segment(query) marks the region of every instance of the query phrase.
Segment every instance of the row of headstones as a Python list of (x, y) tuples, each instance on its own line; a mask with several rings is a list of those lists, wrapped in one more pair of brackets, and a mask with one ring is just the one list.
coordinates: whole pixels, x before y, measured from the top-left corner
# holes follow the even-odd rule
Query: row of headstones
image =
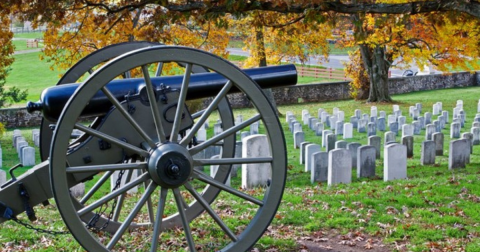
[[(370, 136), (368, 139), (368, 145), (363, 146), (357, 142), (349, 143), (345, 141), (336, 141), (333, 149), (326, 148), (326, 151), (321, 151), (321, 145), (308, 142), (301, 143), (300, 152), (300, 164), (305, 164), (305, 172), (311, 172), (311, 182), (326, 181), (330, 184), (340, 180), (343, 183), (348, 180), (334, 170), (335, 164), (330, 164), (330, 152), (340, 149), (344, 149), (350, 151), (347, 156), (344, 151), (343, 154), (335, 154), (336, 157), (342, 156), (350, 162), (350, 169), (357, 168), (357, 178), (375, 176), (375, 159), (380, 158), (380, 148), (381, 138), (378, 136)], [(464, 168), (470, 160), (470, 155), (472, 151), (471, 133), (463, 133), (463, 139), (450, 141), (450, 152), (448, 165), (449, 169)], [(443, 156), (443, 133), (435, 133), (433, 137), (434, 141), (428, 140), (422, 142), (420, 162), (423, 165), (431, 165), (435, 164), (435, 156)], [(401, 177), (390, 175), (393, 174), (403, 174), (403, 169), (396, 166), (395, 162), (391, 163), (384, 162), (384, 179), (385, 181)], [(402, 162), (406, 162), (406, 159), (413, 157), (413, 136), (404, 136), (400, 144), (404, 146), (405, 155), (399, 153), (400, 157), (404, 157)], [(384, 143), (385, 149), (384, 159), (390, 155), (387, 151), (389, 145), (396, 144), (395, 139), (390, 139), (386, 138)], [(341, 162), (337, 158), (333, 162)], [(346, 176), (351, 176), (351, 171)], [(333, 172), (331, 176), (329, 172)], [(395, 171), (402, 171), (398, 173)]]
[[(22, 135), (20, 130), (14, 130), (13, 135), (12, 142), (13, 146), (17, 153), (21, 164), (24, 166), (31, 166), (35, 165), (35, 148), (30, 146), (29, 145), (26, 139)], [(39, 129), (35, 129), (33, 130), (32, 131), (32, 136), (36, 136), (38, 137), (39, 133)], [(34, 141), (35, 137), (33, 137), (32, 141)]]

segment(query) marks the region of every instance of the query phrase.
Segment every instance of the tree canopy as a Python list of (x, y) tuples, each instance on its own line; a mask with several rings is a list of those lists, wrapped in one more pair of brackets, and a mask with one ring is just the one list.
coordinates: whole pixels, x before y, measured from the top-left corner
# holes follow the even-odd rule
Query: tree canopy
[[(225, 56), (230, 28), (235, 27), (253, 56), (248, 64), (261, 65), (275, 63), (287, 58), (297, 58), (304, 61), (311, 55), (328, 55), (327, 38), (332, 38), (334, 30), (339, 30), (345, 46), (359, 46), (352, 64), (363, 62), (361, 69), (356, 66), (350, 66), (346, 69), (353, 77), (354, 94), (360, 93), (359, 89), (368, 94), (369, 101), (391, 101), (388, 92), (388, 70), (392, 65), (416, 63), (421, 66), (431, 64), (443, 71), (457, 67), (468, 68), (476, 67), (478, 63), (473, 58), (478, 55), (478, 21), (480, 17), (480, 2), (467, 0), (434, 0), (430, 1), (382, 0), (329, 1), (323, 0), (258, 0), (244, 1), (222, 0), (203, 1), (131, 0), (111, 1), (89, 0), (63, 1), (45, 0), (26, 3), (20, 0), (12, 0), (4, 4), (7, 10), (37, 24), (48, 24), (48, 31), (45, 35), (45, 55), (53, 60), (58, 68), (66, 68), (91, 51), (113, 43), (132, 40), (145, 40), (196, 47)], [(353, 35), (345, 34), (351, 28)]]

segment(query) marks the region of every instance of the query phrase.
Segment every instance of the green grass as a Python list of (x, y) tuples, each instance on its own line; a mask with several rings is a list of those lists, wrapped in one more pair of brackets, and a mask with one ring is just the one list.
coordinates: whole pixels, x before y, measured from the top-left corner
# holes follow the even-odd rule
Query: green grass
[[(34, 52), (36, 53), (31, 53), (15, 55), (15, 61), (11, 67), (11, 71), (6, 80), (6, 87), (15, 86), (21, 89), (28, 89), (28, 95), (27, 100), (36, 101), (38, 100), (42, 91), (46, 88), (56, 85), (59, 79), (60, 72), (50, 70), (48, 63), (39, 59), (39, 54), (42, 52)], [(20, 103), (19, 105), (24, 105), (24, 103)]]
[[(480, 145), (474, 146), (471, 162), (465, 169), (448, 170), (449, 125), (443, 131), (445, 138), (445, 156), (437, 157), (435, 165), (425, 166), (420, 165), (420, 146), (425, 133), (415, 137), (414, 158), (407, 160), (408, 179), (383, 182), (383, 159), (377, 160), (377, 177), (358, 179), (354, 170), (351, 184), (328, 186), (324, 183), (310, 184), (310, 176), (299, 163), (299, 150), (293, 148), (293, 137), (281, 116), (282, 126), (285, 132), (289, 168), (283, 200), (268, 232), (263, 236), (255, 247), (261, 250), (274, 249), (281, 251), (298, 251), (297, 240), (301, 237), (310, 237), (319, 232), (346, 234), (350, 232), (358, 233), (383, 240), (387, 250), (394, 250), (394, 244), (402, 244), (402, 251), (426, 251), (432, 248), (455, 251), (480, 251), (480, 213), (477, 206), (480, 201), (480, 167)], [(442, 101), (444, 109), (451, 112), (457, 100), (462, 98), (467, 116), (467, 126), (462, 132), (468, 131), (475, 115), (480, 92), (478, 87), (442, 90), (418, 92), (393, 96), (395, 103), (400, 105), (404, 115), (410, 106), (418, 102), (423, 104), (423, 112), (430, 111), (435, 102)], [(315, 115), (319, 107), (331, 112), (335, 106), (345, 111), (346, 119), (358, 108), (367, 114), (372, 105), (391, 114), (392, 109), (391, 104), (368, 104), (358, 101), (349, 100), (320, 103), (299, 104), (279, 107), (280, 112), (292, 111), (299, 117), (303, 108)], [(43, 235), (25, 229), (11, 222), (3, 223), (0, 242), (5, 248), (7, 241), (17, 245), (24, 243), (31, 247), (36, 245)], [(63, 226), (53, 206), (36, 208), (41, 221), (34, 224), (46, 227), (52, 225), (57, 229)], [(14, 164), (16, 156), (11, 147), (11, 129), (2, 138), (4, 170)], [(220, 211), (231, 208), (239, 212), (249, 212), (251, 207), (237, 202), (234, 197), (222, 197), (222, 201), (214, 208)], [(54, 243), (56, 248), (78, 249), (79, 247), (70, 235), (65, 238), (48, 236), (44, 238)], [(197, 230), (207, 230), (209, 237), (222, 236), (222, 232), (211, 228), (212, 224), (207, 217), (201, 216), (194, 224)], [(366, 134), (355, 133), (354, 138), (347, 141), (366, 144)], [(236, 227), (245, 225), (249, 220), (229, 219), (226, 224)], [(308, 141), (317, 142), (322, 140), (309, 130), (304, 130)], [(166, 232), (161, 236), (172, 241), (178, 241), (175, 233)], [(249, 109), (234, 110), (248, 118)], [(239, 178), (232, 180), (233, 187), (238, 188), (240, 184)], [(213, 251), (222, 244), (208, 243)], [(39, 246), (37, 251), (49, 251), (49, 249)], [(28, 135), (29, 129), (24, 129), (27, 140), (31, 139)], [(376, 133), (383, 138), (383, 132)]]
[(14, 38), (19, 38), (32, 39), (43, 38), (43, 32), (33, 32), (29, 33), (16, 33), (14, 34)]

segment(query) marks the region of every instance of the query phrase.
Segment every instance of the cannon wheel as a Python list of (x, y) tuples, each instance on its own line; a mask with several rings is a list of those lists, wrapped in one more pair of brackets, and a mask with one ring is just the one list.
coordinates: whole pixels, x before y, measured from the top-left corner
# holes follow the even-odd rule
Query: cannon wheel
[[(286, 175), (286, 152), (282, 129), (274, 110), (257, 84), (231, 63), (208, 53), (188, 48), (163, 46), (141, 49), (125, 54), (106, 64), (89, 77), (77, 90), (66, 105), (58, 122), (53, 138), (50, 156), (50, 171), (53, 193), (62, 217), (72, 234), (87, 251), (107, 251), (125, 248), (129, 236), (149, 233), (151, 251), (157, 251), (157, 247), (162, 244), (161, 235), (172, 219), (181, 221), (177, 225), (183, 228), (183, 237), (190, 251), (195, 251), (198, 246), (207, 246), (196, 243), (197, 237), (191, 226), (200, 218), (192, 218), (186, 205), (187, 197), (194, 198), (192, 205), (198, 204), (211, 216), (212, 228), (220, 231), (227, 240), (212, 250), (231, 251), (246, 251), (256, 243), (268, 226), (275, 215), (283, 193)], [(196, 121), (191, 130), (183, 139), (178, 140), (174, 138), (166, 139), (161, 133), (145, 140), (151, 148), (147, 151), (112, 139), (82, 125), (76, 122), (83, 109), (92, 97), (100, 90), (109, 93), (104, 86), (112, 79), (133, 68), (141, 66), (145, 71), (145, 81), (148, 90), (152, 86), (145, 66), (158, 62), (182, 62), (187, 65), (178, 104), (184, 103), (192, 65), (199, 65), (224, 76), (228, 81), (219, 93), (212, 94), (213, 100), (206, 110), (205, 114)], [(97, 200), (86, 204), (80, 211), (75, 207), (76, 201), (70, 197), (67, 175), (80, 171), (98, 171), (98, 166), (67, 167), (67, 156), (69, 145), (69, 136), (74, 128), (82, 129), (86, 133), (135, 152), (145, 158), (129, 168), (123, 164), (113, 164), (102, 166), (106, 170), (136, 169), (143, 166), (146, 172), (116, 192), (111, 192)], [(204, 123), (203, 119), (215, 109), (221, 99), (226, 98), (226, 92), (234, 86), (249, 98), (256, 112), (247, 120), (234, 126), (224, 127), (224, 131), (215, 137), (197, 146), (189, 146), (191, 138)], [(268, 140), (268, 145), (271, 155), (255, 158), (226, 158), (222, 156), (217, 160), (196, 159), (193, 155), (203, 149), (214, 145), (254, 123), (261, 122)], [(123, 208), (125, 215), (121, 225), (111, 238), (88, 229), (82, 221), (81, 216), (106, 203), (112, 202), (120, 193), (125, 192), (132, 186), (142, 184), (148, 182), (146, 189), (133, 207)], [(267, 187), (256, 190), (241, 190), (225, 185), (220, 178), (225, 173), (217, 173), (213, 178), (194, 168), (194, 165), (220, 165), (219, 171), (224, 170), (229, 171), (233, 164), (249, 164), (252, 163), (264, 163), (272, 171)], [(140, 233), (126, 232), (137, 216), (138, 212), (150, 198), (157, 199), (157, 212), (151, 227), (144, 229)], [(218, 212), (216, 200), (221, 197), (234, 198), (238, 201), (242, 201), (250, 207), (248, 212), (231, 210), (228, 217)], [(211, 187), (215, 187), (222, 192), (213, 202), (205, 201), (203, 193)], [(189, 174), (172, 185), (162, 174)], [(178, 131), (178, 126), (182, 113), (181, 109), (176, 112), (172, 135)], [(171, 160), (163, 163), (171, 154), (185, 161), (178, 165)], [(232, 226), (231, 219), (247, 221), (244, 226)], [(205, 185), (203, 192), (197, 192), (197, 184)], [(155, 118), (157, 129), (162, 124)], [(172, 207), (176, 210), (173, 213), (166, 210)], [(150, 100), (156, 99), (151, 92)], [(154, 118), (159, 117), (153, 109)], [(160, 141), (152, 143), (153, 139)], [(110, 101), (115, 104), (115, 100)]]
[[(113, 59), (125, 53), (138, 49), (154, 46), (159, 46), (164, 45), (159, 43), (143, 41), (127, 42), (110, 45), (96, 51), (88, 55), (78, 62), (67, 71), (58, 82), (57, 85), (67, 84), (76, 82), (87, 73), (92, 74), (95, 68), (101, 64)], [(53, 131), (49, 126), (55, 124), (44, 118), (43, 117), (40, 128), (40, 154), (42, 161), (48, 160), (50, 152), (51, 142), (53, 135)], [(226, 99), (222, 99), (219, 104), (218, 109), (220, 118), (225, 127), (233, 127), (234, 121), (230, 105)], [(231, 135), (222, 145), (222, 153), (223, 157), (233, 157), (235, 152), (235, 136)], [(188, 207), (192, 208), (189, 212), (188, 218), (194, 218), (203, 212), (203, 208), (196, 204)], [(220, 191), (216, 188), (211, 187), (208, 191), (203, 194), (208, 202), (212, 201)], [(109, 225), (104, 230), (112, 233), (116, 231), (121, 224), (114, 221), (110, 221)], [(208, 70), (199, 66), (194, 66), (191, 72), (196, 73), (206, 72)], [(180, 222), (179, 220), (169, 221), (165, 226), (166, 228), (171, 227)], [(225, 171), (223, 176), (218, 177), (224, 180), (228, 175)], [(102, 215), (103, 220), (99, 223), (105, 223), (105, 219)], [(84, 220), (92, 217), (90, 216), (85, 216)], [(197, 114), (196, 117), (200, 116), (202, 114)], [(183, 67), (185, 63), (180, 63)], [(143, 223), (148, 225), (150, 223)], [(180, 217), (176, 216), (177, 219)], [(82, 141), (83, 139), (78, 140)]]

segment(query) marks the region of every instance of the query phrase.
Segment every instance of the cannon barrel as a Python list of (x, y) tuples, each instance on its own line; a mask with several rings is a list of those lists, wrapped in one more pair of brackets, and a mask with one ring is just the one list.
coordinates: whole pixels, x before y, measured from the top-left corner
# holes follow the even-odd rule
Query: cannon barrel
[[(43, 116), (51, 121), (56, 121), (59, 117), (65, 105), (74, 92), (82, 83), (73, 83), (50, 87), (43, 91), (38, 102), (29, 102), (27, 105), (28, 112), (43, 111)], [(297, 81), (297, 73), (295, 65), (285, 65), (253, 68), (243, 70), (262, 88), (268, 88), (284, 86), (295, 85)], [(222, 75), (215, 73), (197, 73), (191, 75), (187, 96), (187, 100), (191, 100), (195, 99), (208, 97), (220, 91), (223, 86), (227, 81)], [(128, 79), (114, 80), (107, 84), (107, 87), (119, 101), (125, 100), (125, 96), (129, 94), (137, 94), (139, 90), (145, 83), (144, 78), (134, 78)], [(109, 111), (111, 104), (107, 97), (100, 91), (99, 91), (85, 108), (82, 113), (83, 116), (97, 116), (102, 115)], [(168, 86), (173, 89), (179, 89), (183, 80), (183, 76), (164, 76), (162, 77), (152, 77), (151, 79), (155, 89), (159, 89), (161, 85)], [(231, 93), (238, 91), (232, 88)]]

